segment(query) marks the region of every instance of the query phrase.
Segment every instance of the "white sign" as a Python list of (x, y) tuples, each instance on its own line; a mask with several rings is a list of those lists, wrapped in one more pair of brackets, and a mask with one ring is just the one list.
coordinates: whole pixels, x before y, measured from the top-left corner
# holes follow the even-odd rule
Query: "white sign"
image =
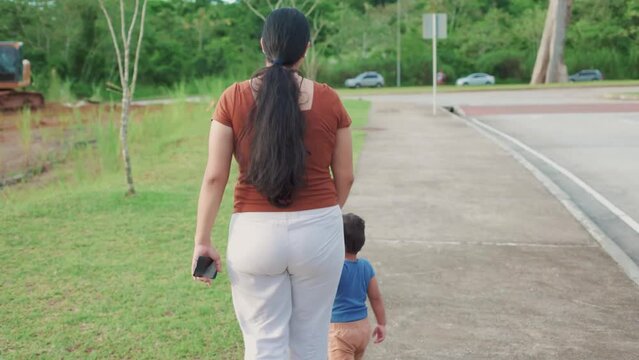
[[(447, 38), (447, 14), (443, 13), (438, 13), (435, 14), (429, 13), (423, 15), (423, 39), (433, 39), (433, 29), (435, 29), (437, 39), (443, 39)], [(435, 26), (433, 26), (433, 21), (435, 21)]]

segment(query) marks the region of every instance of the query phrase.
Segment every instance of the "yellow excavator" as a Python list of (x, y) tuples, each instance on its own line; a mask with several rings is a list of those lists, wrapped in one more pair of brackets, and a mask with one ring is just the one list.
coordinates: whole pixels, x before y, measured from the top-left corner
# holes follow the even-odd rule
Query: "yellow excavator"
[(29, 107), (33, 109), (44, 107), (44, 98), (42, 93), (19, 90), (31, 85), (31, 69), (30, 62), (22, 57), (22, 48), (23, 44), (20, 42), (0, 42), (0, 110), (16, 110), (25, 107)]

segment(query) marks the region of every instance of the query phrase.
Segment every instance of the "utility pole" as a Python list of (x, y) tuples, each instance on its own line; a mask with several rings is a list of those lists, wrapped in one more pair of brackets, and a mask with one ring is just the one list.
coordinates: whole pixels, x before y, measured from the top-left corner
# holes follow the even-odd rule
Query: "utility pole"
[(397, 87), (401, 87), (401, 9), (401, 0), (398, 0), (397, 3), (397, 69), (396, 73), (397, 77)]
[(436, 115), (437, 111), (436, 112), (437, 107), (436, 103), (437, 89), (437, 15), (433, 9), (432, 18), (432, 64), (433, 62), (432, 71), (432, 82), (433, 94), (432, 98), (433, 110), (433, 115)]

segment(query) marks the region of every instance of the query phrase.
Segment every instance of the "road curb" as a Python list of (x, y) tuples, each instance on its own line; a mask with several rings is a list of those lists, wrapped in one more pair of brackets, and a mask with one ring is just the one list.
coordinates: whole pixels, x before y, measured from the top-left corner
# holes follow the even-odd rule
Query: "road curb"
[(568, 211), (585, 229), (597, 242), (604, 250), (622, 269), (627, 276), (639, 287), (639, 266), (609, 237), (600, 229), (576, 203), (571, 200), (569, 195), (564, 191), (538, 168), (510, 146), (508, 140), (500, 136), (496, 132), (491, 132), (485, 128), (493, 129), (489, 126), (484, 124), (480, 125), (473, 119), (469, 119), (461, 108), (456, 106), (449, 109), (445, 109), (453, 118), (461, 120), (466, 124), (476, 130), (481, 134), (495, 143), (507, 152), (535, 176), (542, 184)]
[[(477, 87), (469, 87), (453, 86), (445, 88), (439, 88), (438, 93), (446, 94), (453, 93), (466, 93), (489, 92), (494, 91), (498, 92), (547, 90), (578, 89), (593, 89), (602, 88), (625, 87), (631, 88), (639, 86), (639, 80), (631, 83), (613, 84), (599, 84), (597, 83), (585, 85), (569, 85), (572, 83), (565, 83), (565, 85), (557, 86), (531, 85), (527, 85), (521, 84), (522, 87), (510, 88), (498, 88), (482, 89), (481, 86)], [(358, 90), (345, 88), (335, 88), (340, 96), (345, 98), (352, 97), (372, 96), (383, 95), (427, 95), (431, 94), (431, 90), (430, 86), (419, 86), (424, 89), (411, 89), (405, 92), (401, 91), (404, 88), (386, 87), (382, 89), (400, 89), (399, 92), (393, 92), (387, 93), (372, 91), (367, 91), (370, 89), (362, 88)], [(358, 94), (342, 94), (343, 90), (344, 90)]]

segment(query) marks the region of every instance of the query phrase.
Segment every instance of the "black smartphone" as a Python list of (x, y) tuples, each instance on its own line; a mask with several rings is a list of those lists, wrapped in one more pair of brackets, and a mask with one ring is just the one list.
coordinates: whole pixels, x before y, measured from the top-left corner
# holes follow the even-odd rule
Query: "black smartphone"
[(213, 259), (207, 256), (199, 256), (196, 265), (193, 276), (198, 277), (203, 277), (211, 279), (215, 279), (217, 274), (215, 263)]

